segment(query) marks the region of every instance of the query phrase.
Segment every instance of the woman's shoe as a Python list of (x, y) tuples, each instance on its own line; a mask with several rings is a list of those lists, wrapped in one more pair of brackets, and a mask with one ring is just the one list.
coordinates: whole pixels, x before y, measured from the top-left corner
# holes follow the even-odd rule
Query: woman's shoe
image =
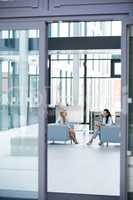
[(101, 147), (103, 144), (103, 142), (101, 141), (98, 143)]
[(87, 145), (91, 145), (93, 141), (94, 140), (90, 140), (87, 144)]

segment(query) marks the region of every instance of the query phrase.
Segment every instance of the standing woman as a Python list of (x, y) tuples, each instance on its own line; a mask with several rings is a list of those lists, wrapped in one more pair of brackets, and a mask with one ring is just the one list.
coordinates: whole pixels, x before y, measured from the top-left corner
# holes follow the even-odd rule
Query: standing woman
[(101, 140), (101, 133), (100, 129), (102, 125), (105, 126), (111, 126), (113, 123), (112, 117), (110, 111), (108, 109), (104, 109), (103, 113), (102, 114), (103, 118), (103, 122), (100, 124), (101, 123), (96, 124), (96, 130), (93, 135), (92, 137), (87, 144), (88, 145), (92, 144), (93, 140), (98, 136), (99, 136), (99, 141), (100, 139), (99, 145), (102, 145), (103, 143)]
[(61, 124), (67, 125), (69, 129), (69, 136), (72, 141), (76, 144), (78, 144), (78, 142), (76, 138), (76, 135), (73, 124), (72, 125), (69, 121), (68, 123), (67, 117), (67, 113), (66, 110), (62, 109), (64, 110), (60, 111), (60, 115), (56, 122), (56, 123)]

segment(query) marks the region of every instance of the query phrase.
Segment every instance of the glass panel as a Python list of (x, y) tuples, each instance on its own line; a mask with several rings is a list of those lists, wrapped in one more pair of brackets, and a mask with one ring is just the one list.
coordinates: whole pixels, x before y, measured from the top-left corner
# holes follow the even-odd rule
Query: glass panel
[(58, 37), (58, 31), (59, 27), (58, 23), (52, 23), (50, 27), (49, 25), (49, 37)]
[(110, 77), (111, 73), (110, 63), (110, 59), (106, 58), (105, 58), (101, 55), (99, 55), (97, 59), (96, 54), (94, 54), (93, 59), (89, 59), (87, 62), (87, 77)]
[[(67, 53), (62, 52), (58, 54), (57, 55), (54, 51), (52, 54), (51, 52), (51, 75), (50, 79), (51, 83), (51, 99), (50, 106), (55, 106), (60, 104), (67, 105), (74, 105), (75, 103), (75, 97), (76, 94), (73, 89), (76, 77), (74, 74), (76, 66), (75, 62), (76, 63), (77, 61), (78, 71), (78, 77), (84, 73), (83, 62), (80, 58), (80, 55), (71, 53), (71, 57), (68, 51)], [(82, 122), (83, 120), (83, 94), (81, 95), (79, 99), (82, 97), (82, 100), (77, 100), (76, 99), (77, 105), (79, 105), (79, 102), (79, 101), (82, 102), (81, 110), (82, 110), (80, 115), (81, 117), (80, 121)], [(79, 85), (79, 92), (82, 93), (83, 91), (83, 86)], [(73, 60), (77, 59), (76, 62)]]
[(114, 68), (115, 66), (114, 75), (121, 75), (121, 63), (115, 63), (115, 64)]
[[(120, 194), (119, 187), (120, 189), (120, 124), (121, 102), (121, 78), (111, 78), (111, 65), (112, 55), (121, 55), (121, 50), (98, 50), (73, 50), (49, 51), (49, 55), (51, 58), (49, 67), (51, 72), (50, 77), (50, 100), (48, 116), (48, 192), (64, 193), (92, 194), (96, 195), (119, 196)], [(110, 135), (110, 140), (106, 139), (103, 145), (99, 147), (99, 137), (96, 137), (91, 145), (85, 145), (90, 141), (96, 130), (96, 122), (102, 123), (101, 118), (101, 112), (106, 108), (108, 108), (112, 114), (111, 119), (112, 119), (110, 129), (107, 128), (105, 133)], [(106, 145), (109, 141), (109, 146), (107, 149)], [(105, 181), (105, 177), (109, 177), (107, 181)], [(62, 116), (62, 111), (66, 113)], [(99, 184), (102, 182), (102, 186)], [(52, 114), (53, 118), (50, 117)]]
[[(94, 116), (96, 112), (96, 114), (100, 111), (104, 109), (105, 107), (109, 109), (112, 115), (113, 120), (116, 124), (120, 125), (120, 119), (117, 119), (120, 117), (121, 105), (121, 79), (119, 78), (110, 78), (104, 77), (106, 78), (88, 78), (87, 81), (87, 87), (88, 85), (87, 92), (87, 100), (88, 98), (87, 105), (87, 114), (88, 122), (90, 119), (90, 123), (91, 125), (90, 130), (94, 129), (95, 122), (94, 121), (94, 117), (89, 117), (92, 115)], [(101, 95), (104, 91), (104, 99), (102, 95)]]
[(49, 24), (49, 37), (81, 37), (90, 36), (88, 37), (95, 36), (121, 36), (121, 21), (97, 21), (95, 22), (61, 22), (53, 23)]
[(133, 25), (129, 27), (129, 102), (128, 123), (128, 155), (129, 153), (128, 158), (128, 193), (129, 191), (128, 199), (132, 199), (133, 197), (133, 91), (132, 87), (133, 83)]
[(112, 36), (121, 36), (122, 32), (122, 23), (118, 21), (112, 21)]
[[(25, 198), (37, 198), (38, 194), (38, 112), (39, 100), (38, 102), (39, 94), (39, 50), (36, 48), (31, 48), (31, 46), (34, 46), (32, 37), (34, 37), (34, 41), (38, 36), (39, 30), (4, 30), (1, 35), (3, 40), (2, 44), (0, 48), (0, 102), (1, 100), (0, 109), (0, 177), (0, 196), (9, 196)], [(10, 40), (10, 38), (14, 38), (14, 40)], [(7, 42), (6, 37), (8, 40)]]
[[(64, 22), (65, 23), (60, 22), (62, 23), (59, 23), (59, 37), (68, 37), (69, 28), (68, 23)], [(62, 32), (62, 30), (63, 30), (63, 31)]]

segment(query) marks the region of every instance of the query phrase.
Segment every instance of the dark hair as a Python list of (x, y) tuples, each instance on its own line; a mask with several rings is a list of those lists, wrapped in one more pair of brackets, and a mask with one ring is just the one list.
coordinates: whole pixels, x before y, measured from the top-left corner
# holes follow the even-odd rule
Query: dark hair
[(111, 114), (109, 110), (108, 109), (104, 109), (104, 113), (105, 111), (108, 115), (106, 117), (106, 125), (108, 122), (109, 117), (111, 117)]

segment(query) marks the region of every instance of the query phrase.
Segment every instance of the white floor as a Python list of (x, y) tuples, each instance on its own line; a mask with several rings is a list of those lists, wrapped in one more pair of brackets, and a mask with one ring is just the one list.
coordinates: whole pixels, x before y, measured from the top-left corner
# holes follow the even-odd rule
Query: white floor
[[(62, 192), (77, 193), (88, 194), (111, 195), (119, 195), (120, 181), (120, 150), (119, 146), (110, 145), (108, 148), (106, 146), (100, 147), (97, 145), (98, 141), (94, 141), (96, 142), (90, 146), (87, 146), (86, 143), (89, 137), (88, 133), (85, 134), (77, 133), (80, 144), (76, 145), (66, 144), (53, 144), (48, 145), (48, 191), (53, 192)], [(8, 189), (9, 190), (34, 191), (38, 191), (38, 162), (37, 157), (21, 156), (22, 157), (14, 156), (10, 156), (10, 154), (4, 154), (0, 154), (0, 190)], [(2, 134), (0, 137), (0, 146), (2, 145), (4, 140)]]
[(87, 146), (85, 142), (82, 141), (82, 143), (77, 145), (69, 145), (71, 144), (63, 145), (59, 144), (55, 145), (49, 145), (48, 152), (48, 156), (49, 158), (48, 163), (49, 175), (48, 184), (48, 188), (50, 192), (65, 192), (87, 194), (113, 195), (119, 195), (120, 193), (120, 150), (119, 146), (112, 146), (112, 145), (107, 148), (106, 146), (102, 147), (98, 147), (97, 140), (92, 146)]

